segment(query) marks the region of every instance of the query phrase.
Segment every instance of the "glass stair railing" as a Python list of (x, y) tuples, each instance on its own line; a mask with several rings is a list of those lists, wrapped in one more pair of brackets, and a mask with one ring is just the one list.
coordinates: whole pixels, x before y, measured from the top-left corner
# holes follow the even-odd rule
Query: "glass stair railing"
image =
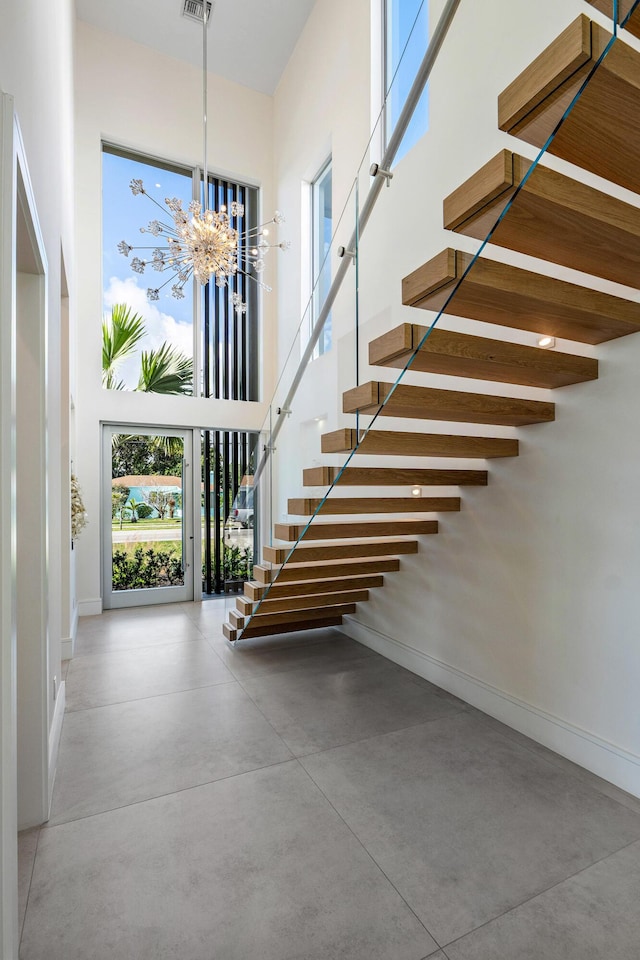
[[(479, 112), (484, 154), (460, 155), (457, 113), (469, 120), (471, 92), (454, 86), (453, 64), (460, 63), (481, 14), (475, 5), (439, 4), (440, 19), (403, 117), (377, 167), (370, 166), (384, 121), (380, 116), (327, 253), (335, 277), (324, 305), (312, 297), (286, 358), (263, 431), (253, 485), (262, 557), (223, 629), (229, 641), (337, 625), (384, 584), (386, 574), (419, 567), (413, 555), (429, 551), (429, 538), (449, 526), (468, 500), (478, 511), (492, 460), (518, 457), (520, 428), (555, 420), (554, 390), (598, 378), (595, 344), (640, 331), (640, 47), (625, 37), (636, 30), (640, 4), (594, 0), (498, 94), (498, 125), (485, 105)], [(427, 150), (409, 152), (394, 166), (394, 159), (427, 78), (431, 100)], [(380, 312), (389, 275), (398, 275), (398, 303)], [(334, 348), (314, 359), (315, 341), (330, 321)], [(490, 75), (503, 36), (493, 50), (474, 51)], [(423, 233), (423, 250), (403, 249), (403, 238)], [(452, 188), (434, 197), (429, 171)], [(517, 10), (530, 4), (504, 2), (505, 15), (517, 22)], [(415, 163), (418, 155), (432, 164), (426, 171)]]

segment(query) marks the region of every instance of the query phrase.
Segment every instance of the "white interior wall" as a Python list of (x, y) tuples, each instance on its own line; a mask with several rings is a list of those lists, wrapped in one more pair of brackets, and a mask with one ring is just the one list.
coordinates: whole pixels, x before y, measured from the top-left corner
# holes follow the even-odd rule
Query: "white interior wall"
[[(515, 460), (489, 461), (489, 487), (463, 490), (460, 515), (442, 515), (440, 536), (423, 539), (419, 556), (401, 560), (401, 568), (346, 625), (346, 631), (629, 790), (640, 794), (640, 725), (636, 694), (640, 657), (637, 642), (637, 573), (640, 568), (640, 500), (637, 496), (640, 448), (632, 423), (637, 403), (638, 335), (595, 348), (571, 344), (571, 351), (600, 357), (600, 380), (551, 392), (491, 383), (489, 393), (555, 400), (556, 423), (522, 429), (428, 423), (428, 431), (520, 436), (522, 454)], [(430, 131), (397, 166), (390, 190), (384, 190), (360, 249), (360, 314), (364, 341), (404, 321), (428, 323), (435, 316), (401, 306), (400, 279), (448, 245), (475, 251), (478, 243), (442, 230), (442, 199), (505, 145), (533, 159), (536, 150), (497, 131), (497, 97), (501, 90), (579, 13), (597, 14), (583, 2), (488, 0), (482, 4), (462, 4), (430, 82)], [(368, 0), (345, 7), (334, 0), (319, 0), (275, 96), (275, 130), (278, 203), (299, 226), (300, 182), (329, 142), (337, 170), (333, 209), (339, 208), (364, 147), (371, 108), (362, 78), (368, 75)], [(332, 353), (311, 364), (278, 447), (281, 476), (276, 520), (284, 515), (286, 496), (302, 496), (301, 469), (309, 465), (308, 431), (314, 417), (328, 413), (327, 429), (351, 421), (340, 413), (340, 392), (353, 384), (353, 335), (341, 324)], [(281, 355), (292, 336), (292, 304), (299, 302), (298, 279), (282, 271), (279, 288)], [(535, 269), (640, 300), (639, 293), (536, 261)], [(440, 325), (496, 338), (497, 328), (447, 316)], [(473, 382), (433, 376), (431, 385), (472, 390), (488, 388)], [(499, 248), (489, 248), (488, 255), (527, 266), (535, 262)], [(361, 379), (394, 379), (394, 370), (368, 370), (365, 363)], [(505, 337), (534, 345), (536, 336), (511, 330)], [(443, 6), (442, 0), (432, 0), (429, 11), (434, 24)], [(382, 465), (380, 458), (357, 458), (360, 465)], [(403, 421), (400, 429), (420, 429), (421, 423)], [(426, 382), (426, 377), (409, 373), (408, 382)], [(385, 417), (376, 426), (388, 430), (394, 423)], [(451, 461), (450, 466), (478, 466), (477, 462)], [(567, 170), (564, 163), (548, 157), (547, 164)], [(385, 489), (387, 495), (409, 491)]]
[[(48, 263), (44, 309), (48, 323), (49, 337), (46, 370), (47, 502), (49, 506), (46, 536), (50, 553), (60, 556), (60, 505), (64, 495), (60, 443), (61, 410), (58, 351), (61, 297), (60, 252), (63, 248), (69, 267), (70, 309), (73, 313), (73, 247), (72, 224), (73, 142), (72, 76), (73, 6), (70, 0), (56, 0), (44, 6), (36, 0), (6, 0), (2, 6), (2, 30), (0, 34), (0, 90), (11, 96), (24, 144), (25, 175), (28, 170), (42, 243), (42, 252)], [(6, 795), (16, 789), (15, 746), (9, 743), (16, 730), (15, 706), (5, 702), (4, 694), (17, 680), (3, 675), (3, 739), (2, 762), (3, 805), (1, 811), (2, 872), (0, 922), (3, 957), (18, 958), (16, 887), (17, 883), (15, 848), (16, 812), (3, 802)], [(38, 757), (20, 757), (24, 770), (31, 761), (48, 764), (49, 790), (55, 773), (56, 747), (64, 685), (59, 685), (57, 701), (53, 695), (53, 676), (60, 678), (61, 608), (57, 571), (49, 576), (43, 607), (47, 612), (47, 622), (40, 634), (46, 633), (46, 672), (34, 679), (41, 683), (38, 712), (49, 731), (49, 743), (38, 745)], [(6, 518), (3, 506), (11, 500), (11, 476), (15, 474), (15, 450), (11, 450), (10, 433), (13, 428), (11, 402), (11, 353), (17, 345), (11, 343), (11, 312), (3, 312), (3, 384), (1, 409), (3, 522)], [(17, 611), (17, 594), (11, 584), (16, 570), (2, 563), (3, 667), (15, 664), (16, 656), (4, 657), (4, 645), (12, 643), (11, 628), (33, 602), (26, 579)], [(3, 243), (3, 309), (11, 302), (10, 279), (16, 268), (16, 251)], [(4, 174), (16, 147), (13, 138), (13, 114), (6, 110), (2, 136)], [(15, 203), (15, 183), (0, 202), (5, 218), (10, 203)], [(21, 436), (34, 429), (34, 423), (18, 419), (15, 427)], [(10, 548), (4, 537), (11, 535), (3, 523), (3, 552)], [(45, 506), (42, 500), (35, 510), (43, 515)], [(16, 638), (19, 660), (22, 636)], [(18, 811), (18, 818), (24, 823), (24, 811)]]
[[(77, 25), (76, 68), (76, 160), (78, 261), (79, 273), (78, 303), (81, 322), (78, 334), (79, 372), (77, 414), (78, 435), (82, 438), (77, 453), (78, 474), (82, 484), (90, 522), (78, 544), (78, 602), (81, 615), (100, 612), (100, 422), (146, 424), (173, 427), (220, 427), (243, 430), (258, 430), (264, 421), (264, 405), (188, 397), (171, 397), (101, 389), (101, 335), (102, 303), (100, 198), (101, 194), (101, 140), (187, 166), (202, 164), (202, 76), (194, 67), (79, 21)], [(209, 74), (208, 169), (259, 185), (263, 212), (275, 210), (272, 182), (272, 98)], [(275, 364), (275, 295), (262, 298), (262, 389), (265, 396), (272, 394)], [(199, 43), (198, 26), (194, 23), (194, 45)], [(272, 283), (268, 266), (265, 281)]]

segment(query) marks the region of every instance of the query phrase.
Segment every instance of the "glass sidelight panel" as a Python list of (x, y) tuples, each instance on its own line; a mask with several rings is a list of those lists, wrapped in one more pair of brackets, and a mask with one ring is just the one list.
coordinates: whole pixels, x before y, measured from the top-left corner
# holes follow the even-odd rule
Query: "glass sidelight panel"
[(104, 607), (113, 607), (187, 600), (193, 598), (192, 557), (193, 541), (190, 502), (190, 432), (143, 430), (107, 427), (104, 440), (104, 486), (105, 542), (104, 559)]

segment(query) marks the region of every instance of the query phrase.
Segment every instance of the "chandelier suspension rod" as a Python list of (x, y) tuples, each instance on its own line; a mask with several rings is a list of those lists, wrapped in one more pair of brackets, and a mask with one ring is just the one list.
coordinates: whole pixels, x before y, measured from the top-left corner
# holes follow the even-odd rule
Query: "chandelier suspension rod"
[(208, 101), (207, 47), (207, 0), (202, 0), (203, 16), (203, 169), (204, 211), (208, 211), (208, 179), (207, 156), (207, 123)]

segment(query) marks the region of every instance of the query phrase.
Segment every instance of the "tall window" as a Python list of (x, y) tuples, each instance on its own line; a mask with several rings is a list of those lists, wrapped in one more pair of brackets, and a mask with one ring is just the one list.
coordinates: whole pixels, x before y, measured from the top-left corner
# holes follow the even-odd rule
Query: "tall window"
[[(103, 146), (103, 304), (106, 332), (103, 336), (103, 385), (111, 389), (140, 390), (170, 393), (193, 393), (194, 340), (193, 335), (194, 308), (193, 285), (188, 283), (184, 289), (185, 299), (177, 300), (171, 296), (170, 286), (161, 288), (158, 302), (148, 302), (147, 287), (161, 287), (163, 277), (147, 265), (144, 275), (132, 271), (132, 255), (126, 258), (117, 249), (122, 240), (131, 245), (153, 245), (154, 236), (140, 234), (140, 228), (159, 215), (157, 209), (145, 196), (133, 196), (129, 187), (131, 179), (142, 179), (148, 193), (163, 206), (165, 197), (178, 197), (186, 207), (192, 198), (192, 172)], [(183, 377), (167, 374), (167, 351), (172, 351), (172, 359), (182, 362)], [(133, 317), (141, 321), (136, 327), (131, 324)], [(170, 366), (176, 374), (176, 363)]]
[[(242, 276), (233, 277), (224, 288), (210, 282), (205, 288), (189, 280), (183, 287), (183, 299), (172, 297), (172, 271), (155, 272), (153, 261), (153, 249), (165, 245), (152, 234), (139, 232), (153, 220), (168, 221), (165, 199), (177, 197), (187, 210), (192, 198), (202, 193), (202, 177), (197, 169), (179, 167), (103, 145), (103, 385), (109, 389), (139, 390), (172, 394), (191, 394), (231, 400), (258, 400), (258, 285)], [(246, 207), (243, 220), (232, 219), (232, 225), (243, 233), (257, 227), (258, 189), (209, 175), (208, 202), (211, 209), (230, 208), (234, 200)], [(149, 196), (133, 195), (128, 184), (135, 179), (142, 180)], [(123, 256), (117, 247), (123, 239), (127, 245), (149, 249)], [(235, 310), (231, 297), (238, 292), (247, 306), (244, 314)], [(143, 271), (131, 270), (136, 256), (147, 261)], [(158, 289), (158, 299), (150, 302), (146, 294), (148, 288)], [(194, 323), (198, 312), (202, 317), (201, 329)], [(162, 211), (148, 199), (156, 200)]]
[[(383, 0), (383, 60), (384, 94), (387, 99), (385, 114), (385, 140), (387, 144), (397, 122), (428, 46), (429, 32), (428, 0)], [(396, 162), (409, 151), (428, 129), (428, 90), (425, 88), (395, 158)]]
[[(311, 316), (311, 328), (315, 324), (324, 303), (331, 284), (331, 259), (329, 254), (333, 230), (332, 211), (332, 164), (330, 158), (312, 182), (312, 276), (314, 287)], [(329, 314), (318, 342), (317, 352), (320, 356), (330, 349), (332, 341), (332, 327), (331, 314)]]

